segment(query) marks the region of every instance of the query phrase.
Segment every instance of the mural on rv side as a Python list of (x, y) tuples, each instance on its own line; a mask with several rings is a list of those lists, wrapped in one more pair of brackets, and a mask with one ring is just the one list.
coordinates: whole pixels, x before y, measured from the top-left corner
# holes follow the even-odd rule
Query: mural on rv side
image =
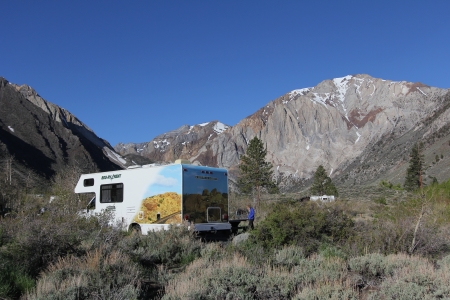
[(153, 183), (148, 186), (141, 202), (139, 210), (132, 220), (141, 224), (176, 224), (181, 222), (181, 181), (180, 164), (163, 168), (157, 173), (151, 176), (156, 176), (149, 181)]
[[(210, 174), (202, 173), (202, 169), (193, 167), (189, 168), (187, 172), (183, 172), (184, 176), (181, 175), (180, 165), (174, 165), (162, 169), (159, 173), (155, 174), (156, 178), (152, 178), (151, 182), (141, 202), (139, 212), (134, 216), (133, 221), (143, 224), (176, 224), (181, 223), (182, 196), (183, 198), (183, 214), (189, 216), (189, 220), (195, 223), (201, 223), (213, 220), (220, 221), (222, 215), (228, 214), (228, 183), (225, 171), (215, 171)], [(184, 187), (184, 194), (182, 195), (182, 183)], [(211, 207), (219, 209), (215, 209), (207, 210)], [(209, 216), (206, 215), (208, 210)]]

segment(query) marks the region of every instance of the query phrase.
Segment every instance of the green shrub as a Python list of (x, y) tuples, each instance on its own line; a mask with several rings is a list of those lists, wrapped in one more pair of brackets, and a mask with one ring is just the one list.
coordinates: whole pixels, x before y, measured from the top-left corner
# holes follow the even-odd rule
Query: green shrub
[(4, 260), (0, 265), (0, 299), (5, 298), (17, 298), (21, 295), (30, 290), (35, 286), (35, 282), (33, 278), (23, 271), (21, 267), (16, 264), (7, 266)]
[(385, 197), (381, 197), (377, 198), (373, 201), (376, 203), (384, 205), (387, 205), (387, 202)]
[(400, 184), (397, 184), (395, 185), (389, 181), (381, 180), (380, 182), (380, 186), (383, 187), (390, 189), (399, 190), (403, 190), (403, 189)]
[(329, 205), (321, 207), (317, 203), (307, 202), (308, 203), (284, 204), (276, 204), (264, 220), (258, 224), (254, 233), (256, 242), (268, 248), (279, 248), (285, 245), (298, 245), (302, 247), (307, 255), (317, 251), (321, 243), (338, 244), (343, 241), (352, 233), (353, 221), (348, 217), (336, 205)]
[(337, 257), (341, 258), (345, 260), (347, 258), (347, 254), (341, 249), (333, 245), (323, 244), (319, 247), (319, 249), (318, 254), (326, 258)]

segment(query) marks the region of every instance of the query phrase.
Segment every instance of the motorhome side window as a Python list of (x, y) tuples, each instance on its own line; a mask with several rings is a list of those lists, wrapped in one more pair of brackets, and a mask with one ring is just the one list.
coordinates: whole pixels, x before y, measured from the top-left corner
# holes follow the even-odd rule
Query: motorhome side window
[(103, 185), (101, 186), (100, 201), (102, 203), (106, 203), (123, 202), (123, 183), (119, 183), (117, 184), (109, 184)]
[(84, 179), (84, 183), (83, 181), (85, 187), (92, 186), (94, 186), (94, 179), (92, 178), (87, 178), (89, 179)]

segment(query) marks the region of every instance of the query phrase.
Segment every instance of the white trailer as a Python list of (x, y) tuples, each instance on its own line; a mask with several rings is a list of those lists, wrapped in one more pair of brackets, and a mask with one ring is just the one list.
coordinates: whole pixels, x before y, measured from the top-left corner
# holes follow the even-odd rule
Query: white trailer
[(186, 220), (193, 226), (195, 231), (202, 235), (211, 234), (223, 234), (227, 236), (231, 233), (231, 225), (228, 221), (229, 204), (228, 199), (228, 173), (226, 169), (190, 165), (186, 164), (176, 163), (162, 166), (148, 165), (130, 169), (81, 175), (75, 189), (75, 193), (94, 193), (95, 197), (89, 203), (87, 209), (89, 214), (99, 213), (106, 210), (111, 211), (114, 215), (114, 221), (122, 224), (128, 230), (137, 230), (145, 234), (150, 230), (157, 230), (166, 229), (172, 224), (179, 224)]
[(310, 200), (313, 201), (330, 202), (334, 202), (335, 200), (335, 196), (333, 195), (323, 195), (321, 196), (310, 196)]

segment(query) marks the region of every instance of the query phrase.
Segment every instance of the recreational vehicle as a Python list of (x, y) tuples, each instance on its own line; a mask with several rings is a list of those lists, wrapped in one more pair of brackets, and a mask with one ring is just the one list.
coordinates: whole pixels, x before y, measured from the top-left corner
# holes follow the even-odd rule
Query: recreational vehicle
[(154, 231), (168, 228), (172, 224), (180, 224), (184, 221), (188, 221), (197, 233), (204, 234), (224, 234), (228, 236), (231, 231), (231, 225), (228, 221), (228, 174), (226, 169), (189, 165), (182, 161), (174, 164), (157, 166), (153, 165), (148, 165), (122, 170), (81, 175), (75, 189), (75, 193), (90, 193), (95, 194), (87, 208), (89, 214), (99, 213), (106, 210), (113, 212), (115, 222), (122, 224), (128, 230), (136, 230), (145, 234), (150, 230)]
[(334, 202), (335, 200), (335, 196), (333, 195), (323, 195), (321, 196), (310, 196), (310, 200), (313, 201), (330, 202)]

